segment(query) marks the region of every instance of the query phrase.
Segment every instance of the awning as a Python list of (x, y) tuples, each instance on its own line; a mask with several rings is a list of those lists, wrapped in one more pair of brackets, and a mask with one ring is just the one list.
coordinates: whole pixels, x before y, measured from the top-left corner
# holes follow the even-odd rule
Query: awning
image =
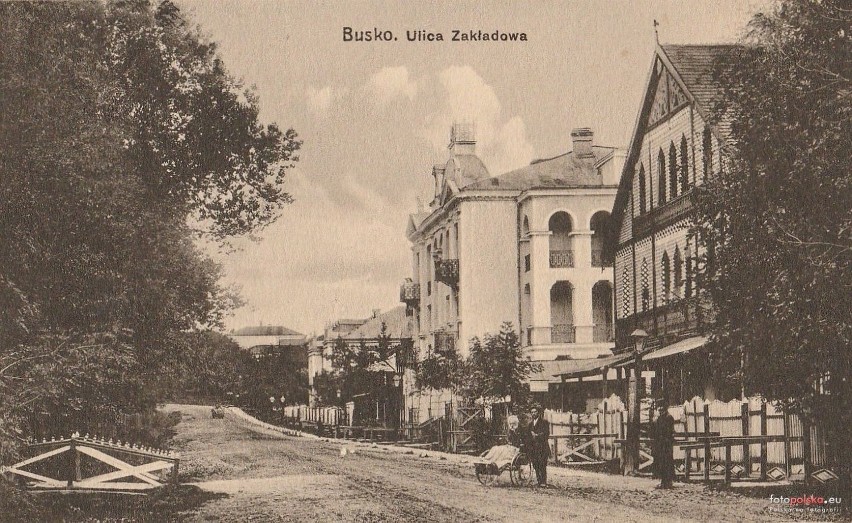
[(559, 362), (565, 364), (559, 370), (552, 375), (561, 379), (598, 375), (602, 374), (605, 367), (610, 367), (617, 364), (632, 358), (632, 354), (620, 354), (596, 358), (565, 360)]
[(708, 339), (705, 337), (698, 336), (684, 339), (672, 344), (663, 347), (643, 356), (643, 360), (651, 360), (663, 358), (684, 353), (703, 346), (707, 343)]

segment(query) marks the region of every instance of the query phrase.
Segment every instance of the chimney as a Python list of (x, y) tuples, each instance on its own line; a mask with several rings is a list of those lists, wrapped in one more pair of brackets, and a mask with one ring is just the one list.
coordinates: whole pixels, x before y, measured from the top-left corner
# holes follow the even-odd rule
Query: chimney
[(571, 136), (573, 144), (573, 152), (576, 158), (594, 158), (594, 154), (592, 149), (593, 143), (593, 131), (589, 128), (576, 128), (571, 131)]
[(451, 130), (450, 143), (448, 147), (452, 155), (471, 154), (475, 154), (475, 126), (471, 123), (454, 123)]

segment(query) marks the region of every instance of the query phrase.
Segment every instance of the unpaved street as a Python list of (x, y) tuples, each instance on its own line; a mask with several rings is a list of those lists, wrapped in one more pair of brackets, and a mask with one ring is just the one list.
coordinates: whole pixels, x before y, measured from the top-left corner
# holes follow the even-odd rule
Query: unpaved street
[[(472, 466), (433, 452), (426, 457), (349, 443), (257, 433), (232, 419), (210, 420), (209, 407), (169, 406), (184, 413), (174, 445), (182, 454), (181, 470), (185, 480), (197, 483), (204, 489), (225, 495), (204, 505), (189, 518), (198, 521), (513, 521), (759, 521), (779, 521), (778, 515), (768, 513), (768, 501), (706, 490), (700, 485), (676, 485), (675, 491), (656, 491), (652, 480), (551, 468), (551, 489), (511, 487), (506, 473), (494, 487), (482, 487), (475, 479)], [(341, 447), (347, 447), (347, 455), (341, 456)]]

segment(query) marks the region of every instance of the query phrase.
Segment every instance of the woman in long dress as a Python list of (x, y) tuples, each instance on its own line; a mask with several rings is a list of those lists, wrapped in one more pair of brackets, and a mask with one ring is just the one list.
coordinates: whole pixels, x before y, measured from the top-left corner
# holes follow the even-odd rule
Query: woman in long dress
[(511, 463), (518, 453), (523, 443), (523, 437), (519, 429), (519, 418), (514, 415), (510, 415), (507, 420), (509, 429), (507, 436), (507, 444), (494, 446), (483, 456), (480, 458), (483, 463), (493, 463), (500, 469)]

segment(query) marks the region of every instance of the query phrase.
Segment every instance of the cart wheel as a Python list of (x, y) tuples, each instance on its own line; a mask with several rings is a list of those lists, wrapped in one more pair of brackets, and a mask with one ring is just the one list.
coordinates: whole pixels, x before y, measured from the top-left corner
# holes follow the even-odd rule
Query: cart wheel
[(476, 464), (475, 467), (476, 478), (481, 484), (485, 486), (489, 486), (493, 484), (497, 475), (492, 474), (491, 467), (485, 464)]
[(518, 454), (513, 460), (510, 470), (510, 477), (511, 483), (515, 486), (526, 486), (532, 484), (533, 473), (532, 464), (525, 454)]

